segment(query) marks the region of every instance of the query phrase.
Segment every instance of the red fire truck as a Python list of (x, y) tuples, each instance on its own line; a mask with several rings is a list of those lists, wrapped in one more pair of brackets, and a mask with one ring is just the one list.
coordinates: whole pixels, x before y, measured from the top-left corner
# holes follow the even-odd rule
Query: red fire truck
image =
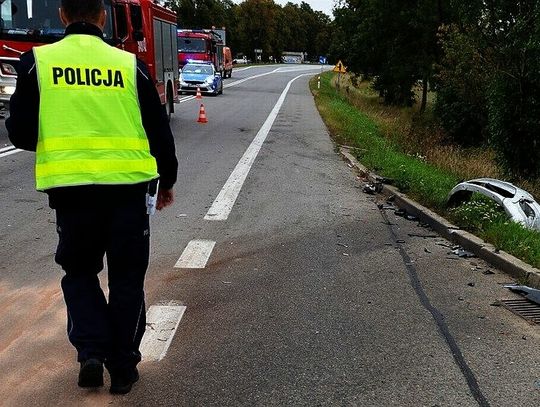
[[(147, 64), (151, 75), (155, 80), (157, 89), (169, 115), (174, 111), (174, 102), (178, 101), (177, 85), (179, 73), (177, 55), (177, 23), (175, 13), (157, 4), (152, 0), (104, 0), (108, 18), (104, 32), (104, 38), (108, 43), (135, 54)], [(21, 54), (36, 46), (57, 41), (63, 37), (64, 29), (59, 17), (60, 0), (0, 0), (0, 101), (7, 105), (16, 85), (16, 67)]]
[(190, 61), (199, 61), (212, 62), (216, 71), (220, 73), (224, 78), (225, 72), (224, 61), (225, 29), (218, 30), (214, 28), (210, 29), (178, 29), (178, 60), (180, 68)]

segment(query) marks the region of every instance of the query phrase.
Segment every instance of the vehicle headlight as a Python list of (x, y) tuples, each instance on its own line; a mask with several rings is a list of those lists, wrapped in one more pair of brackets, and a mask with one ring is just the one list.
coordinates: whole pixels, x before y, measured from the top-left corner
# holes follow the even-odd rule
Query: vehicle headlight
[(214, 81), (214, 77), (212, 76), (210, 76), (206, 78), (205, 82), (210, 85), (213, 84)]

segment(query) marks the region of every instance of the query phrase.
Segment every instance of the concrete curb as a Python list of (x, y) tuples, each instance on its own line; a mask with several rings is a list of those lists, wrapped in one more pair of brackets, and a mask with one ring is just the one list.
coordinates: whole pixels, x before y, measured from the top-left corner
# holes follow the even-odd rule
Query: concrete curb
[[(540, 289), (540, 271), (519, 259), (503, 251), (499, 251), (492, 245), (486, 242), (474, 235), (461, 229), (427, 208), (410, 199), (404, 194), (398, 191), (395, 187), (383, 184), (381, 193), (386, 196), (394, 196), (394, 202), (397, 207), (404, 209), (407, 213), (417, 217), (422, 222), (430, 225), (431, 228), (443, 237), (459, 245), (504, 272), (517, 279), (524, 281), (528, 286)], [(365, 167), (350, 153), (348, 148), (340, 147), (339, 151), (343, 158), (353, 166), (358, 172), (372, 182), (380, 182), (381, 177), (371, 172)]]

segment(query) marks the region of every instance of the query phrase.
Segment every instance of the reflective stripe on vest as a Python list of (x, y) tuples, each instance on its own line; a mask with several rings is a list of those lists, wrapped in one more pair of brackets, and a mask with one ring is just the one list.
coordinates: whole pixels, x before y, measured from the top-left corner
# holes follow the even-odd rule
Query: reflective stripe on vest
[(134, 55), (111, 47), (99, 38), (91, 35), (69, 35), (59, 42), (34, 48), (40, 94), (39, 131), (36, 155), (36, 189), (43, 190), (58, 187), (94, 184), (133, 184), (143, 182), (157, 177), (156, 161), (151, 155), (148, 141), (142, 122), (138, 101), (136, 81), (136, 59)]

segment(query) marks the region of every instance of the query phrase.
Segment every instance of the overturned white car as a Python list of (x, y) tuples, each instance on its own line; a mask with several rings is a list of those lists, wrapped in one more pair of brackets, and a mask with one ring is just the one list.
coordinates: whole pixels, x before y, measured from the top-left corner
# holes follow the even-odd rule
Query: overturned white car
[(512, 220), (521, 224), (528, 228), (533, 229), (540, 230), (540, 206), (535, 200), (532, 195), (510, 183), (490, 178), (480, 178), (459, 183), (449, 192), (447, 205), (451, 207), (455, 207), (470, 199), (473, 193), (479, 193), (493, 200), (498, 204), (503, 207), (505, 211)]

